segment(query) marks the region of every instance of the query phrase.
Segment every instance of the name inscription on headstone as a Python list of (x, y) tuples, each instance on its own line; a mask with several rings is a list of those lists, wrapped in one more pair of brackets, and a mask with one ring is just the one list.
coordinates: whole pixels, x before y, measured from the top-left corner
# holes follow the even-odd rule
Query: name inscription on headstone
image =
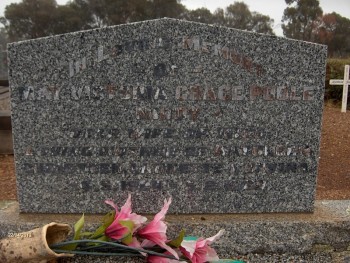
[[(99, 204), (106, 198), (121, 198), (131, 191), (138, 206), (145, 197), (151, 204), (144, 212), (154, 212), (165, 197), (174, 196), (174, 212), (233, 212), (310, 211), (313, 203), (317, 168), (323, 91), (324, 56), (311, 65), (316, 55), (325, 51), (323, 46), (170, 19), (163, 19), (91, 31), (81, 32), (14, 44), (9, 49), (12, 72), (11, 78), (17, 176), (21, 211), (58, 212), (104, 211)], [(55, 201), (49, 204), (49, 198)]]

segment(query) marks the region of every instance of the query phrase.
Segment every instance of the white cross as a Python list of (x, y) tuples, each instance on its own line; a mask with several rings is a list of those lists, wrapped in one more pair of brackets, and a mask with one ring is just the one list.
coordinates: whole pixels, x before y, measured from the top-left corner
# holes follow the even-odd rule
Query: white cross
[(345, 65), (344, 74), (344, 78), (343, 80), (339, 79), (331, 79), (329, 82), (330, 85), (343, 85), (342, 105), (341, 112), (346, 112), (347, 105), (348, 91), (348, 86), (350, 85), (349, 74), (349, 70), (350, 66), (349, 65)]

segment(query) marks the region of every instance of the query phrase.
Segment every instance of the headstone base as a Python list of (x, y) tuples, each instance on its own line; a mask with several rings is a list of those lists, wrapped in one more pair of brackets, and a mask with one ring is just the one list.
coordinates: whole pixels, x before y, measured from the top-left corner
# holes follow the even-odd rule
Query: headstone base
[[(223, 228), (227, 231), (225, 235), (216, 243), (215, 248), (221, 258), (239, 258), (244, 261), (253, 262), (350, 262), (350, 200), (338, 201), (316, 201), (315, 213), (246, 214), (211, 215), (206, 214), (196, 215), (169, 215), (165, 218), (168, 223), (168, 237), (174, 237), (182, 228), (186, 229), (188, 235), (208, 237), (213, 235)], [(81, 215), (75, 214), (64, 215), (60, 214), (19, 214), (18, 202), (8, 201), (0, 201), (0, 238), (7, 237), (9, 233), (17, 233), (29, 230), (51, 222), (67, 223), (73, 225)], [(102, 257), (98, 258), (81, 256), (59, 261), (69, 263), (88, 262), (121, 262), (121, 258)], [(101, 219), (101, 215), (86, 215), (86, 228), (94, 228)], [(123, 259), (122, 262), (144, 262), (140, 259)], [(152, 216), (145, 215), (150, 219)]]

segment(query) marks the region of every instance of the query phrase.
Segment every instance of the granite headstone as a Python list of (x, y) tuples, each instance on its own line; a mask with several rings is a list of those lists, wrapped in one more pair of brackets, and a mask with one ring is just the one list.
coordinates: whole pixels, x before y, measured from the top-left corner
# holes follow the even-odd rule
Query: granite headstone
[(138, 212), (158, 212), (165, 197), (173, 197), (170, 212), (199, 213), (310, 212), (313, 208), (318, 163), (325, 74), (326, 46), (215, 26), (166, 18), (67, 34), (9, 44), (9, 75), (12, 99), (14, 146), (19, 204), (22, 212), (105, 212), (104, 199), (112, 198), (122, 205), (128, 193), (132, 193), (134, 208)]

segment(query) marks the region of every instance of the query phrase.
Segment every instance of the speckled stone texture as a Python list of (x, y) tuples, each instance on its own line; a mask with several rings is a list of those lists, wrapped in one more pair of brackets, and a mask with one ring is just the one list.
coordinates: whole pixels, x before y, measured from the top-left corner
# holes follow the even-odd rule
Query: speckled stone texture
[[(350, 258), (350, 201), (344, 200), (342, 201), (315, 201), (315, 213), (307, 213), (243, 214), (228, 214), (174, 215), (167, 215), (165, 219), (168, 224), (167, 235), (170, 239), (176, 237), (181, 229), (185, 229), (187, 235), (209, 237), (215, 234), (221, 229), (225, 229), (225, 234), (213, 245), (221, 258), (236, 258), (241, 257), (247, 262), (291, 262), (323, 262), (348, 263)], [(18, 202), (0, 202), (0, 239), (14, 233), (18, 233), (42, 226), (50, 222), (67, 223), (73, 226), (82, 214), (34, 214), (18, 213)], [(78, 257), (73, 259), (61, 260), (63, 262), (145, 262), (141, 260), (117, 259), (110, 257)], [(85, 214), (85, 221), (86, 231), (96, 229), (97, 223), (101, 221), (102, 216)], [(150, 221), (154, 215), (145, 215)]]
[[(296, 256), (290, 255), (266, 254), (268, 255), (251, 254), (241, 257), (236, 258), (236, 257), (230, 259), (238, 259), (242, 262), (249, 263), (260, 263), (271, 262), (278, 263), (282, 262), (295, 263), (311, 263), (328, 262), (349, 263), (350, 258), (345, 257), (339, 258), (344, 261), (332, 261), (333, 257), (327, 253), (311, 253), (313, 254), (300, 255)], [(73, 258), (66, 258), (58, 260), (59, 263), (83, 263), (87, 262), (102, 263), (143, 263), (146, 261), (142, 258), (134, 259), (131, 258), (105, 257), (81, 256), (77, 256)]]
[(206, 213), (309, 212), (313, 210), (320, 141), (320, 132), (324, 87), (326, 47), (319, 45), (221, 27), (171, 19), (160, 19), (15, 43), (8, 46), (13, 116), (13, 127), (18, 195), (21, 212), (102, 212), (106, 209), (102, 204), (104, 199), (111, 198), (122, 204), (128, 193), (132, 194), (136, 212), (158, 212), (166, 196), (174, 198), (169, 213)]

